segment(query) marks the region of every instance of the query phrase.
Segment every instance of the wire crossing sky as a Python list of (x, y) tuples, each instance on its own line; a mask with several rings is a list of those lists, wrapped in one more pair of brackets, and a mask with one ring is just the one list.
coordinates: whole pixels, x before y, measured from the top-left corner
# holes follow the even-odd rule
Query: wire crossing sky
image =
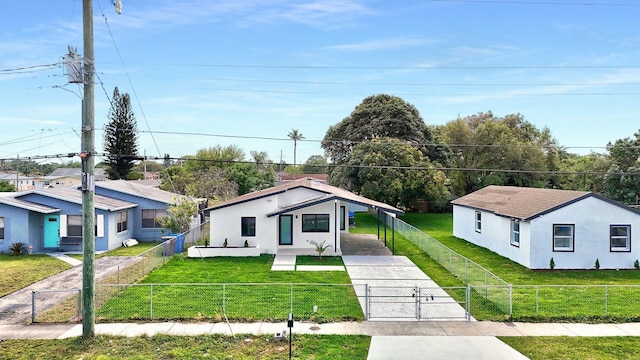
[[(491, 110), (497, 117), (518, 112), (539, 128), (548, 127), (561, 144), (576, 153), (601, 152), (608, 142), (633, 135), (640, 127), (640, 6), (637, 1), (516, 1), (448, 0), (444, 1), (270, 0), (253, 2), (229, 0), (157, 1), (123, 0), (123, 13), (117, 16), (107, 0), (94, 0), (96, 69), (96, 127), (101, 129), (107, 120), (109, 100), (115, 86), (131, 95), (140, 133), (140, 149), (150, 155), (179, 157), (216, 144), (241, 146), (249, 158), (250, 150), (267, 151), (271, 160), (293, 162), (293, 141), (270, 141), (284, 138), (294, 128), (308, 139), (321, 140), (329, 127), (344, 119), (367, 96), (384, 93), (398, 96), (417, 107), (427, 125), (442, 124), (460, 117)], [(79, 152), (82, 88), (68, 82), (60, 62), (70, 45), (82, 53), (81, 0), (23, 0), (4, 3), (0, 21), (0, 147), (0, 158)], [(323, 154), (318, 141), (299, 141), (297, 148), (298, 163), (312, 155)], [(96, 131), (96, 151), (102, 152), (101, 130)]]

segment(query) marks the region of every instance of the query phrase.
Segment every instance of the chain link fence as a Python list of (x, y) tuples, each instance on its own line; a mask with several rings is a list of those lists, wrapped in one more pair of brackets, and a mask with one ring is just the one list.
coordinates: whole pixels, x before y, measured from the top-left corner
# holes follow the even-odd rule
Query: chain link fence
[[(209, 236), (209, 223), (207, 222), (191, 228), (185, 233), (170, 237), (165, 241), (150, 249), (117, 265), (113, 273), (99, 280), (96, 285), (96, 307), (100, 306), (112, 297), (116, 296), (121, 292), (119, 287), (99, 287), (103, 284), (116, 284), (129, 285), (135, 283), (155, 269), (165, 264), (168, 259), (177, 253), (184, 251), (188, 246), (203, 243), (205, 238)], [(38, 290), (32, 292), (31, 322), (60, 322), (73, 321), (80, 317), (81, 309), (81, 294), (79, 289), (60, 289), (56, 290)]]
[(481, 307), (499, 315), (511, 315), (511, 285), (475, 262), (461, 255), (447, 247), (432, 237), (413, 226), (397, 218), (385, 213), (379, 213), (379, 220), (389, 226), (399, 234), (415, 245), (466, 285), (470, 286), (475, 293), (472, 299), (476, 300), (471, 307), (477, 310)]

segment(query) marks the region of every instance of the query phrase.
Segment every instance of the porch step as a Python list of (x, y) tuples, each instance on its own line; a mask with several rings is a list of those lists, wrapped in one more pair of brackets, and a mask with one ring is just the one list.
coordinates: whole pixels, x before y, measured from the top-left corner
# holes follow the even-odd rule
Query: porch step
[(271, 270), (274, 271), (295, 271), (296, 255), (288, 255), (276, 254), (273, 263)]

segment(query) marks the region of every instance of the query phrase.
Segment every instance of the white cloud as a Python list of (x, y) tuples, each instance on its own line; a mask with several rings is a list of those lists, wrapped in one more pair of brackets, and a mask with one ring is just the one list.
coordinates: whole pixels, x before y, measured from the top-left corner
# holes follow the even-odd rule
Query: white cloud
[(393, 38), (389, 38), (373, 40), (357, 43), (338, 45), (326, 47), (325, 49), (332, 50), (359, 51), (371, 51), (397, 49), (421, 46), (427, 44), (433, 43), (436, 41), (418, 37), (397, 37)]

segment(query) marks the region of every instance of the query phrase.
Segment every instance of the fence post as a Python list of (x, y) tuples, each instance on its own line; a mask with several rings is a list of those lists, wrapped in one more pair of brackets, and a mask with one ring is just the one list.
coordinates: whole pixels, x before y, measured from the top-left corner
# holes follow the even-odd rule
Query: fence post
[(153, 320), (153, 284), (150, 284), (150, 320)]
[(511, 284), (509, 284), (509, 314), (510, 320), (513, 316), (513, 288)]
[[(77, 312), (77, 317), (79, 318), (81, 314), (82, 310), (82, 289), (78, 289), (77, 307), (78, 311)], [(94, 295), (95, 297), (95, 292)]]
[(419, 322), (421, 319), (421, 296), (420, 287), (419, 287), (416, 285), (414, 290), (416, 295), (416, 317)]
[(35, 319), (36, 315), (35, 316), (36, 310), (36, 291), (33, 291), (32, 289), (32, 312), (31, 319), (32, 323), (35, 323)]
[(604, 314), (605, 316), (608, 315), (608, 285), (605, 285), (604, 303)]
[(117, 284), (120, 284), (120, 265), (118, 265), (117, 274)]
[(538, 291), (539, 285), (536, 285), (536, 316), (537, 318), (539, 314), (539, 310), (538, 295)]
[(450, 248), (449, 251), (449, 271), (452, 275), (453, 274), (452, 261), (452, 252)]
[(225, 317), (226, 319), (226, 284), (223, 284), (222, 300), (222, 306), (223, 314)]
[(369, 290), (368, 283), (365, 283), (364, 286), (365, 286), (364, 291), (365, 289), (365, 320), (369, 320), (370, 316), (369, 301)]
[(486, 268), (484, 271), (485, 279), (484, 283), (485, 293), (485, 299), (488, 299), (488, 274)]
[(466, 294), (466, 299), (467, 317), (467, 321), (470, 321), (471, 315), (470, 313), (471, 309), (471, 286), (469, 285), (467, 285)]
[(465, 264), (464, 273), (464, 283), (467, 284), (468, 284), (468, 260), (465, 256), (465, 261), (464, 266)]
[(291, 283), (290, 286), (290, 313), (293, 313), (293, 283)]

